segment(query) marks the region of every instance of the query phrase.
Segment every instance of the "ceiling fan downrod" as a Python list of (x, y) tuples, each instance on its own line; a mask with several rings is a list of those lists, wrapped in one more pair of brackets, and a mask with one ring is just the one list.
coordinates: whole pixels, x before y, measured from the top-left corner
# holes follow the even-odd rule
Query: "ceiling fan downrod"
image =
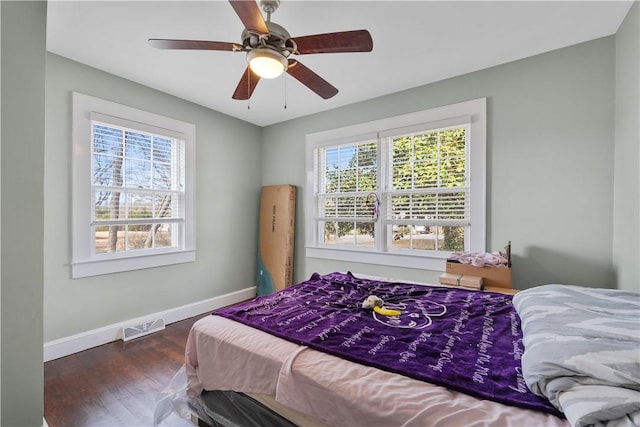
[(259, 4), (261, 8), (267, 15), (267, 22), (270, 22), (271, 18), (271, 14), (275, 12), (279, 6), (280, 4), (280, 0), (259, 0)]

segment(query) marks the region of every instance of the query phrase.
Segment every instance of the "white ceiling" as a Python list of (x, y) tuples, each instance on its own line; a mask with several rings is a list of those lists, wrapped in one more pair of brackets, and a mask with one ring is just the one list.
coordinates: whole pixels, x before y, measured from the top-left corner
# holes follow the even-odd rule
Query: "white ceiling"
[(147, 38), (172, 38), (240, 42), (243, 25), (227, 1), (50, 1), (48, 5), (47, 49), (54, 53), (261, 126), (272, 124), (384, 95), (616, 33), (631, 6), (631, 1), (340, 1), (283, 0), (271, 19), (286, 28), (293, 37), (346, 30), (368, 29), (374, 41), (373, 52), (306, 55), (298, 57), (301, 62), (339, 89), (339, 94), (326, 101), (286, 74), (276, 79), (260, 81), (249, 103), (230, 99), (246, 66), (245, 54), (238, 52), (157, 50), (148, 45)]

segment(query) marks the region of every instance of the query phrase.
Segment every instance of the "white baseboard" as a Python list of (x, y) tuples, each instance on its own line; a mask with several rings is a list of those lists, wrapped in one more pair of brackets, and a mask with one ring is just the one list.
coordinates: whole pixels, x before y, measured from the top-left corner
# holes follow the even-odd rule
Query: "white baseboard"
[(81, 333), (75, 335), (54, 340), (44, 343), (44, 362), (52, 360), (66, 356), (120, 339), (122, 327), (145, 322), (150, 320), (163, 318), (166, 325), (172, 323), (212, 311), (218, 308), (233, 304), (253, 298), (256, 294), (256, 288), (252, 287), (241, 290), (156, 313), (152, 313), (142, 317), (132, 319)]

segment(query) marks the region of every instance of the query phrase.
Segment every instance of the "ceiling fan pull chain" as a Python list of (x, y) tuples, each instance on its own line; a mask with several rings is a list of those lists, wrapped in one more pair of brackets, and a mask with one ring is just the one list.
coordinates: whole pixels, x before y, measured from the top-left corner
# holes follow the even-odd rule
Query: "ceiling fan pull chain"
[(251, 79), (251, 72), (247, 72), (247, 109), (250, 110), (250, 99), (251, 91), (250, 87)]
[(284, 82), (284, 109), (287, 109), (287, 79), (285, 75), (283, 80)]

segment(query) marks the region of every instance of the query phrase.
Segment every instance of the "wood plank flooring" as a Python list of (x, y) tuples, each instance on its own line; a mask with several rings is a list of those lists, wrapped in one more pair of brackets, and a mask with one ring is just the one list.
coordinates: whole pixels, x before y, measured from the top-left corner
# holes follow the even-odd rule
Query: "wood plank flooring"
[[(188, 332), (195, 321), (209, 314), (205, 314), (168, 325), (165, 330), (127, 342), (117, 341), (45, 363), (44, 368), (44, 415), (49, 427), (141, 427), (152, 426), (157, 394), (166, 387), (170, 380), (184, 362), (184, 350)], [(194, 426), (189, 422), (172, 414), (161, 426)]]

